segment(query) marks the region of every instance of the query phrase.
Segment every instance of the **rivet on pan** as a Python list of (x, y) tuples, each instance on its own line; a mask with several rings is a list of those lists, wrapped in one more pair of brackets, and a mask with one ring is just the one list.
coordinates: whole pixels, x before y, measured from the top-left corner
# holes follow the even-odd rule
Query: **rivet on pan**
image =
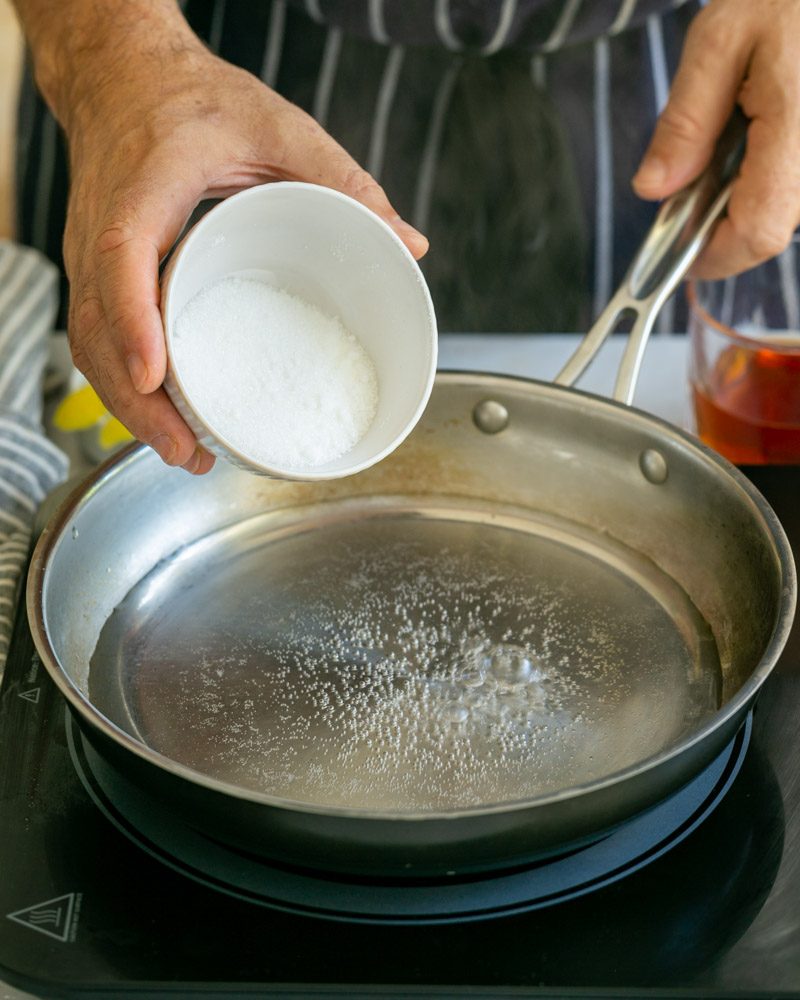
[(656, 485), (664, 483), (668, 476), (668, 468), (666, 460), (660, 452), (654, 449), (645, 449), (640, 455), (639, 462), (640, 468), (645, 478), (651, 483)]
[(473, 420), (478, 429), (487, 434), (495, 434), (501, 432), (509, 425), (509, 414), (505, 406), (495, 400), (488, 399), (482, 401), (476, 405), (473, 411)]

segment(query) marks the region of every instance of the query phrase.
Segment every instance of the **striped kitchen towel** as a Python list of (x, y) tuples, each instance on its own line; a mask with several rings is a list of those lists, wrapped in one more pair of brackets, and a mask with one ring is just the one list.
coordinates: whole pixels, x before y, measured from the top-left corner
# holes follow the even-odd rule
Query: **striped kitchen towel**
[(28, 556), (33, 521), (40, 502), (67, 475), (68, 463), (66, 457), (45, 435), (42, 426), (43, 376), (48, 354), (48, 337), (53, 327), (58, 305), (58, 272), (55, 266), (37, 251), (0, 239), (0, 678), (4, 666), (21, 583)]

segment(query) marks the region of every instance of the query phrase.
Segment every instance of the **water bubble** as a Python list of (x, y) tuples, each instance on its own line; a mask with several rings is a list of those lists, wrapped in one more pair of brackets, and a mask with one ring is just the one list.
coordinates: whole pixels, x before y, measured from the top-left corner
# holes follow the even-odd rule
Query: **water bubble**
[(490, 650), (485, 659), (485, 664), (497, 680), (514, 684), (525, 683), (536, 673), (540, 673), (529, 652), (521, 647), (506, 643), (494, 647)]
[(446, 720), (454, 724), (461, 724), (467, 721), (469, 717), (469, 712), (468, 708), (460, 704), (452, 704), (446, 707), (443, 714)]

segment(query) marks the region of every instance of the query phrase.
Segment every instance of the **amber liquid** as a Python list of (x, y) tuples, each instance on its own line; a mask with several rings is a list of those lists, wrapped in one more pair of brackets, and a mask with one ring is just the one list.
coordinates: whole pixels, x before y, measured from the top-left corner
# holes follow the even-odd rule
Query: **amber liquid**
[[(704, 384), (692, 384), (698, 433), (702, 440), (737, 464), (781, 464), (800, 463), (800, 352), (785, 354), (766, 348), (756, 350), (732, 344), (721, 352), (712, 370), (706, 374)], [(800, 346), (800, 342), (792, 338), (792, 347)]]

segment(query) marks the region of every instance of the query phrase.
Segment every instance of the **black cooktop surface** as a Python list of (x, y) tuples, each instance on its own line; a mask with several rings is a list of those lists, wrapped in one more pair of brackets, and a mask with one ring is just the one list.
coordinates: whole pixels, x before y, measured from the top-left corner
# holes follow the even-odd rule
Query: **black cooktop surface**
[[(749, 748), (734, 747), (684, 809), (678, 832), (667, 844), (647, 826), (646, 862), (618, 879), (597, 877), (597, 888), (583, 894), (565, 893), (537, 909), (496, 906), (489, 917), (435, 924), (342, 922), (274, 908), (214, 887), (213, 879), (191, 878), (191, 860), (173, 864), (164, 846), (125, 834), (125, 821), (95, 792), (61, 699), (34, 655), (28, 634), (18, 636), (0, 688), (0, 998), (3, 981), (40, 996), (437, 996), (748, 996), (800, 997), (800, 627), (796, 629), (757, 703)], [(745, 470), (771, 502), (800, 556), (800, 467)], [(581, 880), (580, 857), (568, 863)]]

